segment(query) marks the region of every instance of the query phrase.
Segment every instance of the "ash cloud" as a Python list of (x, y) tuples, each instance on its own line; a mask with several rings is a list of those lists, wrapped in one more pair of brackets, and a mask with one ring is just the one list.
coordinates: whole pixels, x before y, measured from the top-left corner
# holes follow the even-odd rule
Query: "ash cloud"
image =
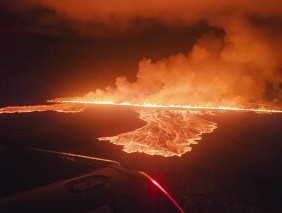
[[(197, 41), (190, 52), (173, 54), (166, 58), (155, 61), (145, 58), (140, 61), (135, 81), (129, 81), (124, 75), (116, 78), (115, 86), (97, 90), (86, 94), (84, 98), (96, 100), (105, 100), (109, 99), (119, 102), (127, 101), (134, 102), (151, 102), (163, 104), (189, 104), (222, 105), (271, 104), (281, 105), (282, 99), (282, 81), (281, 50), (282, 46), (281, 37), (282, 33), (280, 21), (282, 20), (282, 1), (276, 1), (271, 2), (264, 0), (237, 1), (233, 0), (228, 1), (218, 0), (206, 1), (202, 0), (192, 1), (175, 1), (169, 0), (159, 1), (155, 0), (143, 2), (131, 0), (116, 1), (106, 0), (101, 2), (88, 0), (78, 2), (73, 0), (22, 0), (7, 4), (15, 11), (23, 11), (38, 7), (54, 11), (56, 15), (64, 18), (74, 30), (83, 34), (88, 31), (86, 26), (96, 23), (100, 26), (93, 29), (96, 34), (129, 33), (137, 29), (135, 20), (140, 19), (157, 19), (165, 25), (190, 25), (200, 20), (205, 20), (212, 25), (223, 29), (226, 34), (221, 34), (211, 31), (203, 34)], [(143, 24), (137, 24), (141, 29)]]

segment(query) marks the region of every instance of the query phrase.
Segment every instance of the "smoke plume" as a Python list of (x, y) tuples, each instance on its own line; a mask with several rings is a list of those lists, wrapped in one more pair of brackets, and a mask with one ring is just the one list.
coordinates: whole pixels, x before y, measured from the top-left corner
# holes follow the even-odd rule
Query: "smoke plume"
[(281, 52), (282, 44), (281, 40), (282, 30), (281, 24), (282, 16), (282, 1), (276, 1), (256, 0), (244, 1), (232, 0), (228, 1), (218, 0), (206, 1), (202, 0), (192, 1), (181, 0), (177, 1), (168, 0), (160, 1), (155, 0), (142, 2), (133, 0), (126, 0), (120, 1), (106, 0), (101, 2), (89, 0), (80, 1), (70, 0), (22, 0), (7, 4), (16, 11), (29, 10), (33, 8), (46, 8), (53, 11), (56, 15), (64, 18), (72, 28), (83, 32), (82, 26), (90, 26), (94, 23), (101, 27), (94, 30), (106, 30), (102, 26), (113, 29), (113, 31), (127, 33), (133, 28), (137, 20), (156, 19), (167, 25), (173, 25), (180, 24), (189, 25), (199, 20), (206, 20), (209, 24), (223, 29), (224, 35), (212, 31), (204, 33), (197, 41), (190, 52), (173, 54), (168, 57), (154, 61), (148, 58), (144, 58), (140, 61), (135, 81), (129, 81), (126, 76), (116, 77), (115, 86), (96, 90), (85, 95), (83, 99), (92, 100), (112, 100), (118, 102), (173, 104), (212, 105), (233, 105), (281, 104), (282, 96)]
[(98, 89), (85, 95), (85, 100), (97, 100), (101, 101), (110, 100), (117, 102), (149, 103), (170, 104), (215, 105), (245, 106), (248, 104), (254, 105), (261, 104), (277, 104), (281, 103), (282, 98), (281, 84), (282, 80), (281, 69), (281, 55), (278, 50), (282, 43), (273, 36), (272, 38), (262, 29), (250, 26), (250, 24), (243, 19), (236, 19), (223, 26), (225, 31), (225, 35), (220, 35), (214, 32), (209, 32), (202, 35), (194, 45), (191, 52), (174, 54), (166, 58), (155, 61), (145, 58), (140, 61), (135, 81), (131, 82), (124, 76), (116, 77), (115, 87), (108, 87), (103, 90)]

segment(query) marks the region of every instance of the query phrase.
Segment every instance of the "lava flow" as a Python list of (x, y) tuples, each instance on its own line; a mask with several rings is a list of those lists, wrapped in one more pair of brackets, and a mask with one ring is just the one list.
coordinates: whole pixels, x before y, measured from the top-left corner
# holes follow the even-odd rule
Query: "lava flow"
[(223, 106), (212, 106), (190, 105), (166, 105), (151, 103), (142, 103), (144, 104), (135, 103), (123, 102), (119, 103), (111, 101), (96, 101), (80, 99), (69, 99), (71, 100), (66, 99), (62, 100), (60, 99), (56, 99), (54, 100), (50, 100), (47, 102), (54, 103), (72, 104), (93, 105), (106, 105), (125, 106), (143, 108), (148, 108), (169, 109), (177, 109), (192, 110), (213, 111), (237, 111), (246, 112), (267, 113), (282, 113), (282, 110), (278, 109), (270, 108), (262, 107), (264, 108), (245, 108), (241, 107)]
[(64, 104), (60, 103), (62, 104), (41, 105), (27, 106), (15, 106), (5, 107), (0, 109), (0, 114), (4, 114), (21, 113), (40, 112), (51, 111), (67, 113), (75, 113), (84, 111), (84, 110), (86, 107), (82, 105), (74, 104)]
[(203, 114), (202, 112), (190, 111), (164, 110), (150, 110), (139, 109), (135, 110), (140, 114), (139, 118), (147, 122), (145, 126), (130, 132), (111, 137), (100, 137), (99, 140), (104, 141), (109, 141), (117, 145), (123, 145), (124, 147), (123, 151), (128, 153), (137, 152), (145, 153), (151, 155), (161, 155), (166, 157), (175, 156), (175, 155), (179, 156), (191, 150), (191, 144), (197, 144), (197, 140), (201, 140), (201, 134), (212, 132), (216, 127), (216, 123), (204, 119), (199, 116)]
[(60, 100), (48, 101), (56, 103), (48, 105), (22, 106), (17, 106), (1, 108), (0, 110), (0, 114), (11, 113), (17, 113), (38, 112), (51, 111), (67, 113), (72, 113), (81, 112), (90, 107), (97, 105), (113, 105), (130, 107), (139, 114), (139, 118), (147, 123), (146, 125), (133, 131), (109, 137), (103, 137), (97, 138), (101, 141), (109, 141), (114, 144), (124, 146), (123, 151), (128, 153), (139, 152), (151, 155), (160, 155), (165, 157), (180, 156), (192, 149), (191, 145), (196, 144), (202, 139), (201, 135), (204, 133), (211, 133), (217, 127), (216, 123), (205, 119), (202, 115), (213, 114), (209, 112), (222, 112), (231, 111), (263, 113), (282, 113), (282, 110), (226, 107), (219, 106), (219, 107), (196, 106), (184, 105), (171, 105), (141, 104), (117, 103), (110, 101), (100, 101), (76, 100)]

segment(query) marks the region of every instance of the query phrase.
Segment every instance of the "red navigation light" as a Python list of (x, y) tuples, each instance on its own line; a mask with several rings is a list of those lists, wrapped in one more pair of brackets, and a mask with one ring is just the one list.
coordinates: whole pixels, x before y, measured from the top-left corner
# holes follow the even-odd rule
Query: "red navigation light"
[(181, 213), (184, 213), (184, 211), (180, 206), (168, 192), (155, 180), (151, 177), (150, 176), (143, 172), (140, 172), (144, 175), (159, 189), (166, 195), (169, 199), (177, 208)]

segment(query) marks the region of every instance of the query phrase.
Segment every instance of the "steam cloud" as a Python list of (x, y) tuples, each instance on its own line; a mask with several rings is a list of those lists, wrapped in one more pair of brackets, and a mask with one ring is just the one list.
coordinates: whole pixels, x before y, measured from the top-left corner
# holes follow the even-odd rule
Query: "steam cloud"
[(139, 69), (137, 73), (135, 82), (129, 82), (125, 76), (121, 76), (116, 79), (115, 88), (108, 87), (104, 90), (99, 89), (86, 95), (86, 99), (103, 100), (114, 99), (114, 101), (121, 102), (125, 101), (154, 103), (165, 104), (174, 104), (237, 105), (243, 105), (247, 103), (262, 103), (277, 102), (281, 101), (281, 80), (280, 63), (281, 59), (274, 48), (276, 43), (257, 31), (239, 23), (234, 23), (226, 28), (226, 36), (221, 37), (212, 32), (203, 35), (194, 46), (192, 51), (186, 54), (180, 53), (155, 62), (145, 58), (139, 62)]
[[(98, 23), (118, 31), (126, 32), (132, 25), (136, 19), (157, 19), (166, 24), (172, 25), (181, 23), (188, 25), (200, 20), (206, 20), (212, 25), (224, 29), (225, 35), (210, 31), (204, 34), (195, 43), (191, 52), (174, 54), (166, 58), (155, 61), (144, 57), (139, 63), (139, 69), (136, 75), (136, 80), (131, 82), (124, 76), (116, 77), (115, 87), (108, 87), (104, 89), (98, 89), (85, 95), (84, 99), (97, 100), (113, 100), (117, 102), (129, 101), (134, 102), (168, 104), (232, 105), (261, 104), (281, 104), (282, 98), (281, 50), (282, 46), (281, 38), (282, 32), (281, 22), (282, 18), (282, 1), (277, 1), (255, 0), (245, 1), (231, 0), (227, 1), (221, 0), (203, 1), (205, 0), (189, 1), (182, 0), (178, 1), (167, 0), (161, 1), (154, 0), (143, 2), (131, 0), (116, 1), (106, 0), (101, 2), (89, 0), (80, 1), (70, 0), (66, 1), (48, 0), (25, 0), (20, 2), (16, 1), (8, 4), (16, 10), (24, 10), (36, 7), (43, 7), (54, 11), (58, 15), (67, 19), (74, 29), (83, 31), (80, 24)], [(45, 22), (46, 18), (40, 21)]]
[(270, 37), (264, 29), (252, 27), (245, 19), (238, 19), (223, 26), (225, 30), (226, 35), (219, 35), (213, 32), (208, 32), (198, 39), (190, 53), (179, 53), (163, 59), (154, 62), (150, 59), (144, 58), (139, 63), (139, 69), (136, 75), (136, 81), (132, 82), (128, 81), (125, 76), (116, 77), (115, 87), (108, 87), (104, 90), (99, 89), (94, 92), (89, 93), (84, 97), (88, 100), (113, 100), (117, 102), (122, 102), (126, 101), (142, 103), (177, 104), (216, 105), (246, 106), (246, 104), (256, 105), (259, 104), (271, 104), (275, 105), (280, 104), (282, 99), (281, 80), (281, 55), (278, 50), (282, 43), (274, 36)]

